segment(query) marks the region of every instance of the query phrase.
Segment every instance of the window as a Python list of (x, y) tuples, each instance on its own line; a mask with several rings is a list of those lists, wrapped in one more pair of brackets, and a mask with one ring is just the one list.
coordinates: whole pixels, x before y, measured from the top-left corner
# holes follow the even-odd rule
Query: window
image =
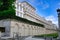
[(0, 31), (2, 32), (5, 32), (5, 27), (0, 27)]
[(20, 4), (20, 11), (22, 11), (22, 7), (23, 8)]
[(16, 15), (17, 16), (19, 16), (19, 12), (17, 10)]
[(19, 13), (19, 16), (22, 17), (22, 13)]
[(17, 4), (17, 10), (19, 10), (19, 6)]

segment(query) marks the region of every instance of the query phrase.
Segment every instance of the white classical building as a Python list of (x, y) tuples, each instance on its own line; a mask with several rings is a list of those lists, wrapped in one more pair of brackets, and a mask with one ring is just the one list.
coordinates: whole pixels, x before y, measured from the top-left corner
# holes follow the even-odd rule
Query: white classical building
[[(53, 28), (53, 29), (56, 29), (56, 25), (53, 24), (52, 21), (48, 21), (44, 18), (38, 15), (38, 14), (36, 14), (36, 12), (35, 13), (36, 9), (32, 6), (28, 2), (24, 1), (24, 2), (20, 2), (20, 3), (18, 1), (16, 2), (16, 16), (18, 16), (29, 20), (34, 22), (41, 23), (41, 24), (44, 24), (46, 28)], [(55, 26), (55, 27), (54, 26)], [(54, 27), (54, 28), (53, 27)]]
[[(18, 16), (19, 20), (17, 19), (6, 19), (0, 20), (0, 30), (2, 33), (1, 37), (2, 36), (5, 36), (14, 37), (18, 34), (20, 36), (31, 36), (45, 34), (55, 33), (58, 32), (54, 30), (56, 30), (56, 25), (55, 25), (50, 21), (45, 20), (44, 18), (38, 15), (37, 15), (35, 11), (37, 10), (27, 2), (26, 1), (22, 2), (20, 2), (16, 1), (15, 5), (16, 7), (15, 11), (16, 9), (16, 16)], [(41, 27), (40, 25), (41, 23)], [(23, 20), (25, 21), (22, 21)], [(28, 24), (28, 22), (29, 22), (29, 23)], [(37, 26), (37, 24), (38, 24), (38, 25)], [(44, 26), (44, 27), (43, 28), (43, 26)]]

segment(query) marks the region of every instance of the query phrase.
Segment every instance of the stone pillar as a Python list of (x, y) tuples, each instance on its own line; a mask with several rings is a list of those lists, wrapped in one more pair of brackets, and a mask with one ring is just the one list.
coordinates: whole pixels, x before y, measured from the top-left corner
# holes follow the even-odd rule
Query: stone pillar
[(59, 25), (58, 31), (59, 37), (58, 37), (60, 40), (60, 9), (57, 9), (58, 17), (58, 27)]

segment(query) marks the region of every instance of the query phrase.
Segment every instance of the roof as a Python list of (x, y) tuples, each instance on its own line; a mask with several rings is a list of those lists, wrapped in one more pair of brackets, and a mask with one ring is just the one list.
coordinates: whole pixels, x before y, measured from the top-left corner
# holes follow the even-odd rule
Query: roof
[(33, 6), (26, 1), (24, 1), (20, 3), (24, 3), (24, 2), (31, 6), (34, 10), (36, 10)]

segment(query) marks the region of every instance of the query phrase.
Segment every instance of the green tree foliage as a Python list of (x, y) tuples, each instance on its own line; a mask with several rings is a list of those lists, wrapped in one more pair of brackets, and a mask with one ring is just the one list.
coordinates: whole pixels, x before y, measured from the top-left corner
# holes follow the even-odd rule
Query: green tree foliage
[(15, 15), (15, 9), (14, 4), (15, 0), (0, 0), (0, 18), (3, 18), (3, 16), (6, 17), (12, 17), (10, 16)]
[(12, 9), (14, 5), (11, 5), (16, 1), (14, 0), (0, 0), (0, 11), (9, 10), (11, 7)]

